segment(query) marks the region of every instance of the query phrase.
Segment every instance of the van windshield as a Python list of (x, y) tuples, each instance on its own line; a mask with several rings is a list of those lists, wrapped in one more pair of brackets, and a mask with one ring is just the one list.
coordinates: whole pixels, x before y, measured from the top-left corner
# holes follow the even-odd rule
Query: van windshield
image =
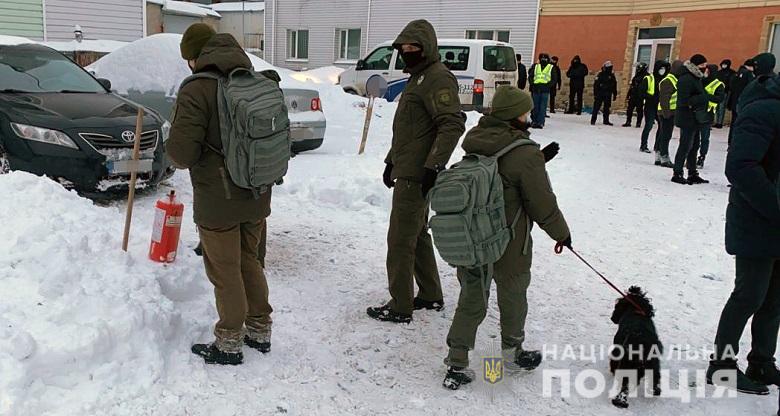
[(514, 48), (507, 46), (484, 46), (483, 65), (483, 69), (487, 71), (492, 71), (513, 72), (517, 70), (517, 65)]
[(0, 46), (0, 90), (20, 92), (49, 93), (65, 92), (86, 93), (105, 93), (106, 91), (98, 82), (66, 57), (56, 51), (37, 45), (21, 45), (19, 46)]

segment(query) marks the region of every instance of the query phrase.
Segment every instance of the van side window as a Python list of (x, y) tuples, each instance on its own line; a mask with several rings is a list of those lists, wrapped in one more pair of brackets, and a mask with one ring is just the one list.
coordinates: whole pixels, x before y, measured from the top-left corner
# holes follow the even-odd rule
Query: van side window
[(507, 46), (488, 46), (484, 48), (483, 63), (483, 69), (487, 71), (496, 71), (513, 72), (517, 70), (517, 63), (514, 48)]
[(468, 67), (470, 48), (466, 46), (440, 46), (439, 51), (442, 63), (451, 71), (466, 71)]
[(389, 70), (392, 57), (393, 53), (393, 48), (390, 46), (377, 49), (368, 56), (365, 60), (365, 70)]

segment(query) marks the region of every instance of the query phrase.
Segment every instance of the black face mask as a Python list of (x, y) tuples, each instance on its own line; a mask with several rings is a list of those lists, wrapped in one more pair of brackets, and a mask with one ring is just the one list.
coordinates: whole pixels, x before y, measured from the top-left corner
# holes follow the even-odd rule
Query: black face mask
[(518, 130), (527, 132), (529, 130), (530, 124), (527, 122), (523, 122), (518, 119), (515, 119), (509, 122), (510, 126)]
[(402, 52), (402, 57), (404, 62), (407, 66), (407, 68), (413, 68), (417, 66), (422, 63), (424, 59), (423, 56), (423, 50), (411, 52)]
[(540, 62), (541, 64), (547, 66), (545, 65), (549, 64), (549, 60), (547, 59), (541, 59)]

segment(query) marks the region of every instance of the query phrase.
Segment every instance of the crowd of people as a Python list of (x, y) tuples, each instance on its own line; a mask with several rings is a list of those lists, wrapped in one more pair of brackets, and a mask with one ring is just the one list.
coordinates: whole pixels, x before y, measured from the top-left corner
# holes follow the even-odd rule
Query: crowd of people
[[(387, 270), (389, 301), (366, 309), (369, 318), (398, 325), (411, 322), (417, 310), (442, 310), (445, 306), (432, 238), (428, 230), (429, 192), (436, 193), (437, 182), (464, 132), (463, 149), (479, 161), (493, 157), (502, 193), (500, 204), (500, 220), (505, 243), (493, 261), (485, 264), (476, 261), (456, 267), (461, 290), (446, 343), (449, 347), (443, 386), (455, 390), (476, 377), (469, 367), (469, 352), (474, 349), (477, 330), (486, 315), (490, 284), (496, 281), (503, 355), (506, 362), (529, 371), (542, 363), (542, 353), (524, 347), (533, 246), (530, 229), (536, 224), (561, 247), (573, 247), (570, 229), (556, 201), (545, 166), (559, 151), (555, 142), (543, 148), (531, 139), (531, 127), (543, 128), (548, 106), (559, 88), (557, 58), (542, 54), (528, 72), (532, 94), (510, 85), (497, 89), (490, 114), (484, 115), (475, 128), (467, 132), (459, 100), (457, 78), (439, 61), (436, 32), (428, 21), (411, 21), (392, 45), (403, 57), (409, 78), (394, 118), (392, 144), (385, 159), (383, 182), (393, 193), (387, 237)], [(647, 136), (657, 120), (660, 124), (655, 143), (661, 165), (673, 166), (678, 183), (686, 160), (689, 172), (687, 183), (701, 182), (696, 172), (696, 143), (707, 135), (704, 130), (723, 121), (717, 108), (727, 101), (736, 115), (725, 173), (732, 185), (726, 224), (726, 248), (736, 259), (736, 286), (722, 314), (707, 381), (717, 384), (720, 369), (737, 373), (736, 389), (746, 393), (768, 394), (767, 384), (780, 385), (780, 373), (774, 361), (780, 320), (780, 209), (776, 189), (780, 166), (780, 83), (772, 72), (775, 58), (765, 53), (746, 63), (737, 75), (729, 73), (726, 61), (719, 70), (698, 53), (685, 62), (655, 62), (652, 75), (644, 70), (632, 85), (633, 110), (644, 106), (643, 151), (647, 151)], [(272, 309), (264, 273), (265, 219), (270, 213), (271, 188), (259, 193), (235, 184), (221, 120), (232, 117), (217, 101), (234, 93), (216, 81), (236, 71), (249, 70), (252, 65), (235, 39), (230, 34), (216, 34), (208, 25), (198, 23), (186, 30), (180, 50), (196, 77), (181, 88), (166, 150), (175, 167), (190, 170), (194, 192), (194, 219), (200, 235), (206, 273), (214, 286), (218, 316), (212, 343), (192, 345), (192, 352), (211, 364), (242, 364), (244, 345), (265, 354), (271, 350)], [(606, 62), (594, 81), (595, 108), (604, 108), (604, 124), (609, 124), (609, 109), (618, 92), (612, 65)], [(587, 68), (576, 56), (566, 74), (572, 81), (568, 113), (580, 113)], [(745, 324), (752, 316), (753, 343), (746, 374), (738, 369), (736, 355)], [(668, 140), (675, 125), (681, 129), (680, 148), (672, 164), (668, 151)], [(470, 242), (445, 240), (437, 243), (463, 247)], [(461, 207), (464, 203), (452, 194), (444, 199)], [(252, 75), (280, 81), (274, 72)], [(457, 225), (447, 231), (451, 237), (463, 231)], [(719, 77), (728, 75), (729, 89)]]

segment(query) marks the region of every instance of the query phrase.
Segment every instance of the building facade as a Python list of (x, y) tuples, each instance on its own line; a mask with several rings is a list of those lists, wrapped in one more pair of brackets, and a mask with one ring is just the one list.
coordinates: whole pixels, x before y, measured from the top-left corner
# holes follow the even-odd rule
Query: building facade
[(652, 66), (657, 59), (684, 60), (697, 53), (705, 55), (711, 63), (719, 64), (723, 59), (731, 59), (735, 67), (760, 52), (773, 51), (780, 52), (780, 0), (683, 0), (672, 2), (665, 0), (542, 0), (537, 41), (537, 50), (559, 56), (564, 72), (574, 55), (579, 55), (594, 74), (606, 60), (612, 61), (620, 82), (618, 104), (623, 104), (635, 63), (644, 62)]
[(336, 2), (325, 0), (265, 0), (265, 58), (274, 65), (297, 70), (333, 65), (342, 66), (352, 66), (376, 45), (388, 40), (393, 40), (408, 22), (417, 19), (427, 19), (435, 26), (439, 38), (471, 38), (501, 40), (511, 43), (519, 53), (529, 57), (533, 52), (536, 31), (538, 0), (491, 1), (455, 0), (343, 0)]
[(74, 39), (74, 26), (79, 25), (86, 39), (97, 39), (123, 41), (133, 41), (144, 36), (145, 16), (144, 12), (145, 0), (102, 0), (98, 2), (87, 0), (1, 0), (0, 5), (0, 34), (26, 37), (35, 40), (58, 41), (66, 41)]

